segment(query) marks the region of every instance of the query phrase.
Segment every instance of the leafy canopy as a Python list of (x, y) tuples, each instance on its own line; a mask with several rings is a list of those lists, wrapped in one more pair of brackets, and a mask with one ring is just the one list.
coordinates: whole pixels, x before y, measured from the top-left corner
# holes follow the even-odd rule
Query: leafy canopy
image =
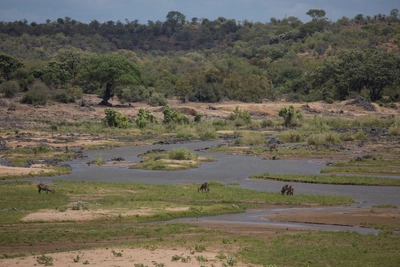
[(88, 80), (93, 80), (98, 82), (104, 86), (105, 84), (105, 90), (103, 94), (103, 99), (102, 104), (107, 104), (109, 99), (113, 97), (115, 88), (119, 85), (137, 84), (141, 84), (141, 72), (138, 66), (133, 62), (118, 54), (105, 54), (103, 55), (94, 55), (81, 64), (79, 74), (81, 79)]

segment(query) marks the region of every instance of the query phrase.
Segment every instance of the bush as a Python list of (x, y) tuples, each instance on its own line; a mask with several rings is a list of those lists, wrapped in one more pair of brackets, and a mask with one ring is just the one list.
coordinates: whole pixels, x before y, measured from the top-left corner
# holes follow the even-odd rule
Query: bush
[(148, 104), (151, 106), (166, 106), (168, 102), (167, 101), (161, 94), (157, 93), (153, 93), (151, 97), (148, 100)]
[(251, 122), (251, 116), (247, 110), (242, 111), (238, 108), (240, 107), (236, 107), (234, 111), (228, 116), (228, 120), (235, 121), (235, 124), (242, 124), (242, 123), (246, 124)]
[(3, 93), (4, 97), (7, 98), (12, 98), (20, 91), (20, 87), (18, 83), (16, 81), (12, 80), (11, 81), (7, 81), (1, 84), (0, 88), (0, 92)]
[(326, 122), (320, 117), (315, 115), (311, 121), (307, 121), (307, 122), (303, 124), (302, 129), (305, 131), (314, 131), (325, 132), (329, 130), (330, 128)]
[(288, 126), (292, 125), (294, 119), (298, 119), (302, 118), (302, 115), (300, 111), (299, 110), (295, 111), (293, 106), (289, 106), (288, 108), (284, 107), (280, 110), (278, 114), (279, 116), (284, 118), (284, 123), (285, 127), (290, 127)]
[(262, 133), (250, 132), (242, 132), (240, 133), (242, 137), (234, 142), (236, 143), (234, 144), (241, 145), (257, 145), (264, 144), (266, 140), (265, 139), (264, 135)]
[(189, 124), (189, 119), (182, 114), (179, 110), (176, 110), (172, 111), (168, 103), (163, 111), (164, 117), (163, 123), (168, 124), (168, 123), (185, 124)]
[(21, 100), (21, 103), (37, 105), (45, 105), (48, 99), (47, 94), (47, 86), (43, 83), (39, 82), (35, 82), (30, 90), (24, 94)]
[(119, 99), (122, 103), (126, 101), (131, 102), (140, 102), (149, 99), (152, 93), (152, 88), (145, 88), (144, 86), (140, 85), (131, 85), (125, 87), (119, 88), (116, 92), (116, 94)]
[(389, 134), (397, 136), (400, 136), (400, 127), (398, 126), (391, 126), (388, 131), (389, 133)]
[(201, 119), (203, 115), (200, 113), (196, 113), (194, 118), (194, 122), (198, 123), (201, 122)]
[(340, 135), (334, 132), (326, 132), (328, 133), (314, 134), (310, 135), (307, 140), (307, 143), (310, 145), (322, 145), (330, 143), (331, 144), (336, 144), (341, 143)]
[(155, 116), (149, 110), (145, 110), (141, 108), (135, 121), (137, 126), (142, 129), (142, 128), (146, 127), (148, 123), (158, 123), (158, 122)]
[(73, 95), (68, 95), (67, 92), (63, 91), (61, 91), (53, 95), (52, 99), (57, 102), (64, 103), (74, 103), (75, 101), (75, 99)]
[(44, 105), (46, 104), (48, 99), (46, 94), (44, 92), (40, 91), (27, 91), (23, 96), (21, 100), (21, 103), (27, 104), (38, 105)]
[(275, 126), (275, 123), (270, 119), (263, 119), (261, 123), (261, 126), (262, 128), (273, 127)]
[(127, 128), (130, 121), (127, 117), (127, 116), (120, 113), (121, 112), (116, 111), (111, 108), (106, 108), (105, 111), (106, 116), (107, 117), (103, 118), (103, 122), (106, 126), (113, 127), (123, 128)]
[(303, 134), (301, 132), (295, 131), (285, 131), (280, 134), (278, 139), (284, 142), (292, 142), (290, 143), (304, 142), (305, 138)]
[(214, 127), (208, 123), (204, 122), (200, 123), (196, 126), (196, 131), (200, 138), (209, 140), (213, 140), (218, 139), (218, 136), (216, 131)]
[(192, 154), (187, 148), (183, 147), (179, 148), (175, 148), (171, 149), (168, 155), (169, 159), (178, 160), (183, 160), (189, 158), (191, 158)]

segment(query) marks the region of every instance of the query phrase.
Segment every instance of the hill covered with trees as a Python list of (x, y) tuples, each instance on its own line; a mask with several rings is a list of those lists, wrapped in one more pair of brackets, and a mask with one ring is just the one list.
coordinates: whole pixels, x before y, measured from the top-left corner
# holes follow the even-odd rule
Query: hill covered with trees
[(360, 95), (367, 99), (384, 104), (400, 100), (400, 22), (398, 9), (393, 8), (389, 15), (379, 14), (372, 16), (358, 15), (353, 18), (343, 17), (335, 22), (329, 20), (324, 10), (313, 9), (306, 13), (311, 17), (311, 21), (304, 23), (295, 17), (279, 19), (272, 18), (266, 23), (229, 19), (222, 17), (214, 20), (194, 18), (188, 20), (185, 15), (177, 11), (169, 11), (165, 21), (150, 21), (146, 24), (141, 24), (136, 20), (98, 22), (96, 19), (86, 24), (67, 17), (41, 23), (22, 21), (0, 22), (0, 96), (11, 98), (17, 93), (24, 92), (23, 103), (42, 104), (50, 97), (59, 102), (73, 102), (84, 93), (98, 94), (102, 99), (101, 104), (107, 105), (109, 99), (115, 96), (126, 102), (145, 101), (152, 105), (165, 105), (170, 97), (177, 97), (183, 102), (218, 102), (226, 99), (247, 102), (261, 102), (267, 99), (271, 101), (284, 98), (289, 101), (337, 101)]

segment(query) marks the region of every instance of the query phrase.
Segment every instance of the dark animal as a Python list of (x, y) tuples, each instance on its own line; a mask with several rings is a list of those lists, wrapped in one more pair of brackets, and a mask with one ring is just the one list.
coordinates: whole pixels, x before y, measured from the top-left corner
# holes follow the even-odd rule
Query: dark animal
[(290, 185), (284, 185), (281, 190), (282, 195), (284, 195), (286, 192), (286, 195), (293, 195), (294, 191), (294, 187)]
[(290, 185), (284, 185), (281, 190), (282, 195), (284, 195), (286, 192), (289, 186)]
[(293, 195), (294, 193), (294, 187), (290, 185), (289, 186), (287, 190), (287, 195)]
[(277, 146), (275, 143), (268, 142), (267, 145), (270, 150), (271, 151), (276, 150), (274, 151), (278, 151)]
[(209, 184), (210, 183), (206, 182), (204, 183), (198, 188), (198, 192), (203, 191), (201, 192), (205, 191), (207, 194), (210, 190), (209, 188)]
[(40, 183), (37, 185), (38, 189), (38, 193), (41, 193), (42, 190), (47, 192), (46, 193), (47, 195), (49, 191), (50, 192), (54, 193), (55, 191), (55, 190), (42, 183)]

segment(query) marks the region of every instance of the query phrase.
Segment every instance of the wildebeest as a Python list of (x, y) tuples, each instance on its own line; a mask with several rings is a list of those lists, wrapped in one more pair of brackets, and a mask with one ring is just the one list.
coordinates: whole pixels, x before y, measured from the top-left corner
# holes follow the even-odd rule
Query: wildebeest
[(210, 183), (206, 182), (204, 183), (198, 188), (198, 192), (203, 191), (201, 192), (205, 191), (207, 194), (210, 190), (209, 188), (209, 184)]
[(275, 150), (276, 152), (278, 150), (277, 147), (278, 146), (274, 143), (272, 143), (268, 142), (267, 145), (270, 150), (271, 151)]
[(287, 190), (289, 185), (284, 185), (281, 190), (281, 194), (284, 195)]
[(293, 195), (294, 191), (294, 187), (290, 185), (287, 185), (287, 184), (283, 186), (281, 190), (282, 195), (284, 195), (286, 193), (288, 195)]
[(55, 192), (55, 190), (42, 183), (40, 183), (37, 185), (38, 189), (38, 193), (41, 193), (42, 189), (44, 192), (45, 190), (47, 195), (49, 191), (53, 193)]
[(286, 193), (288, 194), (286, 195), (293, 195), (294, 193), (294, 186), (289, 185), (289, 186)]

